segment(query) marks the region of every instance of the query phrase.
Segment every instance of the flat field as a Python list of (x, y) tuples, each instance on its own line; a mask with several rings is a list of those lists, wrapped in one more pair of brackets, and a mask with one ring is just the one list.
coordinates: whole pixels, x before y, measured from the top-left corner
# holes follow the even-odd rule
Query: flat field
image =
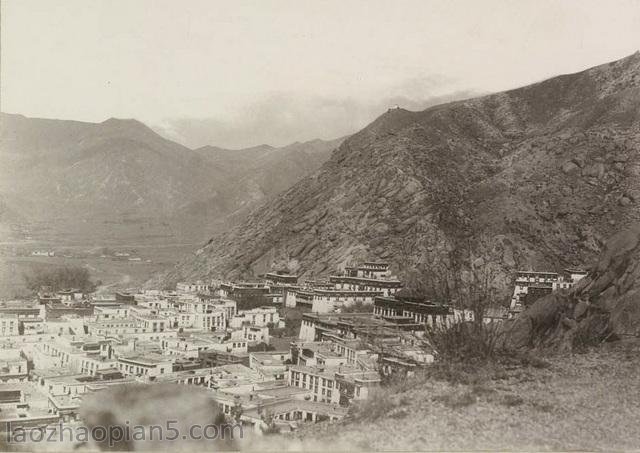
[[(144, 219), (120, 221), (100, 220), (83, 221), (66, 219), (50, 224), (36, 223), (10, 228), (5, 225), (0, 230), (0, 298), (11, 298), (26, 294), (23, 275), (37, 268), (73, 265), (85, 267), (90, 270), (93, 279), (103, 282), (102, 292), (136, 287), (150, 278), (153, 274), (173, 265), (186, 255), (193, 252), (205, 242), (206, 235), (202, 234), (203, 226), (189, 228), (174, 224)], [(33, 251), (53, 251), (55, 256), (32, 256)], [(116, 254), (128, 254), (125, 256), (116, 256)]]

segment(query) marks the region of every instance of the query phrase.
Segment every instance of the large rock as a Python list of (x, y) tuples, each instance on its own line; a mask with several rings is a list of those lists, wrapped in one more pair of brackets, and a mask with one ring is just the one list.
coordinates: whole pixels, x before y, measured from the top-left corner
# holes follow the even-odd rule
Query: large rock
[(640, 336), (640, 222), (627, 229), (616, 234), (607, 241), (603, 251), (587, 277), (581, 281), (568, 293), (554, 293), (541, 298), (506, 327), (506, 346), (515, 349), (540, 346), (553, 346), (567, 349), (582, 343), (594, 344), (601, 341)]
[(563, 172), (563, 173), (567, 174), (575, 172), (580, 167), (573, 162), (569, 161), (569, 162), (564, 163), (561, 168)]

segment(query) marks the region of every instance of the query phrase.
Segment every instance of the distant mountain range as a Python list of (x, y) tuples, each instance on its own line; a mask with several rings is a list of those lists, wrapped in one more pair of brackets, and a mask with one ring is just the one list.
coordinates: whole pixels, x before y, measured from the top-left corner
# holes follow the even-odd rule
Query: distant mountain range
[(354, 259), (387, 260), (401, 275), (420, 263), (439, 262), (445, 264), (451, 251), (470, 245), (482, 257), (492, 260), (503, 283), (507, 285), (515, 268), (556, 269), (570, 265), (579, 266), (592, 261), (601, 248), (603, 236), (640, 218), (640, 53), (575, 74), (560, 76), (526, 87), (468, 100), (439, 105), (417, 113), (393, 108), (344, 142), (318, 170), (264, 204), (232, 230), (213, 236), (209, 244), (159, 278), (169, 281), (212, 276), (247, 277), (272, 269), (288, 268), (306, 275), (327, 273)]
[(29, 118), (19, 115), (2, 113), (0, 121), (0, 221), (43, 221), (69, 218), (81, 220), (93, 220), (126, 216), (165, 219), (183, 219), (192, 216), (209, 219), (212, 223), (223, 222), (230, 216), (240, 217), (258, 203), (289, 187), (308, 173), (317, 169), (340, 143), (341, 139), (330, 141), (317, 140), (276, 148), (265, 145), (243, 150), (230, 150), (208, 147), (193, 150), (162, 137), (137, 120), (110, 119), (101, 123)]

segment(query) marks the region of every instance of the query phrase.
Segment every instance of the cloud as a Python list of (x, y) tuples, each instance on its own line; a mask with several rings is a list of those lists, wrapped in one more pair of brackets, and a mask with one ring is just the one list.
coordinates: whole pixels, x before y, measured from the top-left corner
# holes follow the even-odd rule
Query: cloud
[[(302, 97), (292, 93), (283, 92), (273, 93), (247, 105), (225, 118), (171, 118), (152, 126), (159, 134), (193, 148), (208, 145), (213, 145), (228, 148), (242, 148), (263, 144), (281, 146), (297, 141), (316, 139), (333, 139), (356, 132), (394, 105), (411, 110), (422, 110), (432, 105), (472, 97), (479, 93), (471, 91), (456, 90), (446, 91), (454, 82), (442, 76), (428, 76), (408, 79), (401, 83), (386, 90), (384, 94), (374, 100), (364, 100), (352, 98)], [(446, 94), (435, 94), (444, 90)]]

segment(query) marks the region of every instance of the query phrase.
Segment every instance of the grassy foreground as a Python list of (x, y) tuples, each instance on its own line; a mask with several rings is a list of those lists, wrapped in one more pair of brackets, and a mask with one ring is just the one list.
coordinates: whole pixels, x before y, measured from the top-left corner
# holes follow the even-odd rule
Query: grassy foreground
[(583, 354), (559, 355), (528, 361), (486, 367), (471, 373), (462, 372), (457, 383), (424, 377), (403, 385), (399, 384), (382, 390), (378, 396), (356, 411), (352, 419), (339, 424), (321, 424), (308, 426), (292, 434), (265, 438), (260, 448), (359, 450), (633, 450), (640, 448), (640, 343), (635, 341), (608, 345)]

